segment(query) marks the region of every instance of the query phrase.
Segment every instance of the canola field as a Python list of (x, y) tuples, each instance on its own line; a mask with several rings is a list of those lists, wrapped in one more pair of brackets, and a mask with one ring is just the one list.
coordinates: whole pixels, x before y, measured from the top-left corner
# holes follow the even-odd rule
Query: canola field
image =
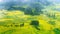
[[(60, 10), (59, 9), (60, 8), (60, 5), (58, 4), (57, 5), (53, 5), (54, 6), (50, 5), (50, 6), (44, 6), (44, 5), (41, 5), (45, 7), (44, 9), (42, 9), (42, 10), (37, 7), (38, 8), (36, 12), (36, 8), (32, 8), (32, 12), (29, 6), (27, 10), (25, 9), (24, 11), (24, 8), (26, 8), (26, 6), (24, 6), (22, 8), (20, 6), (18, 6), (19, 8), (17, 8), (17, 6), (13, 6), (13, 9), (12, 8), (9, 8), (9, 9), (0, 9), (0, 34), (60, 34)], [(38, 10), (39, 10), (39, 13)], [(41, 8), (41, 7), (40, 7)], [(26, 10), (26, 11), (25, 10)], [(41, 11), (40, 11), (41, 10)]]

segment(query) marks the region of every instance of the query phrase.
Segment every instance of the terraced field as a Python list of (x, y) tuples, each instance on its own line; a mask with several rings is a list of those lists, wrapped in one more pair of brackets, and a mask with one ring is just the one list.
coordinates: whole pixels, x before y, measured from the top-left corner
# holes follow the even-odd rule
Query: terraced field
[[(1, 14), (0, 14), (0, 34), (60, 34), (60, 12), (59, 11), (53, 10), (50, 7), (49, 9), (46, 8), (46, 9), (43, 10), (43, 14), (40, 14), (40, 15), (35, 15), (35, 16), (32, 16), (32, 15), (26, 15), (24, 14), (25, 13), (19, 10), (13, 10), (14, 11), (0, 10), (0, 12)], [(45, 11), (50, 11), (45, 13)], [(46, 9), (47, 9), (47, 10)]]
[[(33, 0), (33, 2), (31, 2), (32, 0), (27, 3), (26, 4), (27, 0), (25, 0), (25, 4), (24, 1), (20, 0), (18, 1), (20, 2), (16, 2), (15, 1), (16, 5), (12, 3), (15, 3), (12, 1), (8, 1), (10, 0), (6, 1), (9, 2), (4, 4), (5, 3), (1, 2), (1, 0), (0, 1), (0, 34), (60, 34), (60, 4), (51, 4), (48, 2), (44, 0), (38, 1)], [(18, 0), (14, 0), (16, 1)], [(22, 2), (23, 2), (23, 3), (22, 4)], [(43, 3), (44, 2), (46, 3)], [(1, 3), (2, 3), (2, 4), (1, 5)], [(5, 4), (6, 4), (6, 5), (5, 6)], [(2, 7), (2, 5), (3, 5), (3, 6)]]

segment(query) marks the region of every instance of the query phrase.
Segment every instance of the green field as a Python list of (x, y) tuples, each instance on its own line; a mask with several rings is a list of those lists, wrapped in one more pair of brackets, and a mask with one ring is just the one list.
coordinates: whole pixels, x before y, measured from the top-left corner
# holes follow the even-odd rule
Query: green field
[(0, 34), (60, 34), (60, 12), (58, 10), (54, 10), (53, 11), (54, 7), (59, 8), (60, 6), (49, 6), (42, 10), (43, 12), (43, 14), (33, 16), (31, 15), (25, 15), (23, 11), (17, 10), (10, 11), (6, 10), (0, 10)]

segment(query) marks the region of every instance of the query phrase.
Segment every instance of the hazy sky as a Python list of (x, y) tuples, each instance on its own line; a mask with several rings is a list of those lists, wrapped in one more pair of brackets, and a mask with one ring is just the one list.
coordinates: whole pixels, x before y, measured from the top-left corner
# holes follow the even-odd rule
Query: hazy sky
[(60, 4), (60, 0), (0, 0), (0, 9), (3, 8), (9, 7), (9, 5), (11, 5), (15, 4), (20, 5), (25, 4), (23, 5), (28, 4), (30, 4), (28, 3), (32, 4), (39, 1), (39, 2), (43, 4), (47, 4), (46, 1), (49, 2), (51, 3), (49, 4)]

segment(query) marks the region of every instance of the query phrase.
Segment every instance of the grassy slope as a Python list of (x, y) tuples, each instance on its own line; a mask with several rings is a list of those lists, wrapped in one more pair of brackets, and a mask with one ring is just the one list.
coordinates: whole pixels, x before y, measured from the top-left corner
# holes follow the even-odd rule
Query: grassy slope
[[(3, 15), (5, 15), (0, 18), (0, 34), (60, 34), (59, 32), (60, 32), (60, 12), (59, 11), (53, 10), (51, 9), (51, 7), (49, 9), (48, 8), (44, 9), (44, 11), (47, 11), (46, 14), (45, 13), (38, 16), (30, 16), (30, 15), (24, 15), (24, 12), (16, 10), (16, 11), (10, 11), (8, 12), (7, 11), (5, 12), (5, 10), (3, 12), (5, 12)], [(35, 29), (32, 25), (30, 25), (30, 24), (32, 20), (38, 20), (39, 21), (39, 27), (38, 28), (40, 28), (40, 30)], [(21, 24), (24, 23), (24, 26), (20, 27)], [(53, 12), (55, 16), (53, 16)], [(16, 25), (18, 25), (17, 27)], [(50, 14), (48, 15), (48, 14)], [(54, 17), (56, 17), (54, 18)], [(0, 12), (1, 12), (1, 11)], [(1, 14), (0, 14), (1, 15)], [(50, 15), (50, 16), (49, 16)]]

